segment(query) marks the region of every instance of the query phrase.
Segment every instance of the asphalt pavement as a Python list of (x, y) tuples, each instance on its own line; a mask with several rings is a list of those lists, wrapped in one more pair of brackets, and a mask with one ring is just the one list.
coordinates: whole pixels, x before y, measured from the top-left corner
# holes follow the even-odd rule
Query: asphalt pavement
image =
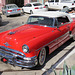
[[(16, 67), (13, 67), (12, 65), (9, 64), (6, 64), (0, 61), (0, 75), (42, 75), (49, 71), (53, 65), (56, 65), (56, 67), (53, 67), (56, 70), (57, 74), (59, 75), (59, 71), (61, 70), (61, 68), (63, 68), (64, 60), (66, 63), (71, 68), (71, 66), (75, 65), (75, 47), (74, 47), (75, 46), (75, 41), (72, 40), (71, 38), (69, 41), (66, 42), (64, 45), (61, 46), (60, 48), (56, 49), (53, 53), (49, 55), (47, 58), (46, 63), (44, 66), (37, 69), (37, 68), (33, 68), (33, 69), (27, 69), (27, 68), (22, 69), (22, 68), (16, 66)], [(21, 26), (21, 25), (24, 25), (22, 24), (23, 21), (25, 23), (27, 21), (27, 19), (29, 17), (29, 14), (23, 14), (21, 16), (10, 16), (10, 17), (6, 17), (6, 16), (2, 15), (2, 19), (4, 20), (2, 21), (2, 26), (0, 26), (0, 32), (6, 31), (6, 30), (9, 30)], [(65, 54), (66, 56), (59, 62), (59, 64), (56, 65), (56, 62), (58, 62)], [(51, 73), (48, 73), (46, 75), (54, 75), (54, 72), (53, 71)], [(67, 55), (66, 54), (67, 53)]]

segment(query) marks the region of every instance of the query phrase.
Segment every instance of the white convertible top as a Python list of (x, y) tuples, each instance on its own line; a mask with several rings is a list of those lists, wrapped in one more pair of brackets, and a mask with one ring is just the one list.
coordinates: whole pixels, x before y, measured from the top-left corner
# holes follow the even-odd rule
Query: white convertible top
[(47, 11), (43, 12), (39, 12), (35, 14), (29, 15), (32, 16), (42, 16), (52, 18), (62, 17), (63, 15), (63, 17), (66, 16), (68, 17), (70, 21), (72, 21), (71, 17), (66, 13), (65, 12), (53, 11)]

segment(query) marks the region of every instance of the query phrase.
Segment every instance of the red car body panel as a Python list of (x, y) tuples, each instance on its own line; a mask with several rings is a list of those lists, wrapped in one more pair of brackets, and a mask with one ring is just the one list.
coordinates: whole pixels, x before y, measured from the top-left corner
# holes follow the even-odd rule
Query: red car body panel
[[(31, 57), (37, 54), (35, 53), (37, 52), (33, 52), (36, 51), (40, 48), (46, 45), (47, 47), (47, 43), (48, 44), (51, 51), (50, 53), (54, 50), (60, 46), (58, 42), (63, 39), (64, 42), (66, 40), (62, 38), (65, 38), (65, 36), (68, 36), (66, 38), (68, 38), (69, 37), (69, 33), (66, 33), (70, 30), (70, 27), (73, 27), (71, 29), (75, 29), (74, 28), (72, 25), (68, 24), (65, 25), (64, 25), (58, 28), (54, 28), (48, 27), (39, 26), (35, 25), (36, 26), (32, 25), (24, 25), (15, 29), (13, 29), (4, 34), (0, 39), (2, 39), (0, 41), (0, 45), (5, 46), (4, 43), (7, 42), (12, 46), (8, 46), (8, 48), (9, 48), (20, 51), (24, 53), (22, 49), (22, 46), (25, 44), (29, 46), (30, 52), (28, 54), (24, 54), (28, 57)], [(63, 37), (59, 39), (56, 38), (58, 38), (63, 35), (64, 35)], [(15, 33), (11, 35), (11, 34), (8, 33), (13, 32)], [(49, 44), (52, 40), (53, 42), (50, 44)], [(54, 44), (56, 44), (55, 47), (54, 46)], [(68, 25), (69, 27), (69, 28), (67, 27)], [(52, 45), (53, 47), (51, 47)], [(58, 40), (55, 40), (56, 39)], [(53, 41), (54, 40), (56, 41)]]
[[(40, 50), (44, 47), (48, 47), (49, 49), (49, 54), (51, 53), (56, 49), (66, 42), (66, 41), (70, 39), (70, 33), (71, 31), (72, 35), (75, 35), (75, 22), (74, 20), (70, 23), (63, 24), (62, 26), (61, 26), (57, 28), (53, 27), (47, 27), (36, 25), (34, 25), (26, 24), (15, 29), (14, 29), (0, 33), (0, 46), (2, 46), (6, 47), (10, 49), (16, 50), (23, 53), (24, 55), (25, 53), (25, 57), (29, 57), (27, 58), (36, 56), (38, 57)], [(22, 47), (25, 43), (29, 48), (29, 52), (27, 53), (23, 52)], [(4, 44), (6, 43), (8, 42), (9, 45), (7, 46)]]

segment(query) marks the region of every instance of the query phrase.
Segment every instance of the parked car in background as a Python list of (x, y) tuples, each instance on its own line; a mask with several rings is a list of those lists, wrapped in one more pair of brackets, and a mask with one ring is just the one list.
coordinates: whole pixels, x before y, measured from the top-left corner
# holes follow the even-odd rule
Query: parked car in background
[(61, 10), (60, 11), (60, 12), (64, 12), (67, 13), (72, 17), (70, 18), (75, 18), (75, 7), (71, 7), (73, 8), (65, 8)]
[(21, 9), (15, 4), (8, 4), (3, 7), (2, 8), (2, 13), (7, 16), (14, 15), (21, 14)]
[(75, 0), (47, 0), (49, 1), (45, 2), (45, 6), (50, 9), (60, 10), (66, 7), (71, 8), (71, 7), (75, 7)]
[(43, 6), (41, 3), (37, 2), (31, 2), (33, 3), (29, 3), (22, 7), (22, 11), (27, 13), (31, 13), (31, 14), (42, 11), (47, 11), (47, 9), (44, 4)]
[(27, 22), (26, 23), (26, 24), (14, 29), (13, 29), (0, 33), (0, 58), (2, 62), (9, 63), (15, 66), (17, 66), (31, 68), (37, 65), (40, 66), (44, 65), (46, 60), (46, 55), (50, 54), (59, 47), (71, 38), (73, 38), (75, 41), (75, 20), (72, 20), (70, 16), (66, 13), (62, 12), (52, 12), (54, 11), (50, 12), (49, 11), (47, 12), (42, 12), (30, 15)]
[(2, 18), (0, 13), (0, 25), (2, 25)]

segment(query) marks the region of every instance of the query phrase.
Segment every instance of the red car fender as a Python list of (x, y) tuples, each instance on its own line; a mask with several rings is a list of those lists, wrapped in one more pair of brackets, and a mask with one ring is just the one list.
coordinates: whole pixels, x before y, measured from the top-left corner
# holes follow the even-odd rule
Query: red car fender
[(70, 26), (70, 34), (75, 34), (75, 21), (74, 19)]
[(73, 22), (70, 27), (70, 31), (74, 30), (73, 29)]

